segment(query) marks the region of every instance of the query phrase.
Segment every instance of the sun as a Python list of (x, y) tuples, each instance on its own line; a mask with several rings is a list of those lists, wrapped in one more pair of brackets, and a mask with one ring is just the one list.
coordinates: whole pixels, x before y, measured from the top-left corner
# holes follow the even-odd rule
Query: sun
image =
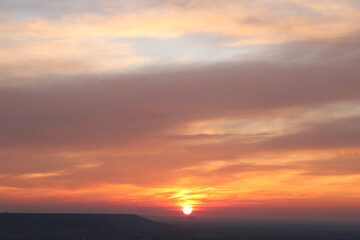
[(189, 206), (185, 206), (182, 210), (185, 215), (190, 215), (192, 213), (193, 209)]

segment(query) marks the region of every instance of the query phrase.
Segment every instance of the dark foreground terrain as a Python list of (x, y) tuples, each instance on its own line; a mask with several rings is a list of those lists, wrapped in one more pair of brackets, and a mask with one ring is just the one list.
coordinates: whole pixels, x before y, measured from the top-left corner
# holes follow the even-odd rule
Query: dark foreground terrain
[(246, 240), (360, 240), (360, 224), (355, 223), (295, 222), (253, 221), (245, 221), (222, 224), (218, 223), (206, 223), (190, 218), (171, 225), (149, 220), (140, 216), (128, 214), (28, 214), (0, 213), (0, 240), (17, 240), (21, 239), (32, 240), (58, 240), (62, 239), (67, 240), (120, 240), (125, 239), (130, 240), (134, 239), (151, 240), (174, 239), (191, 240), (204, 239), (233, 240), (237, 239)]

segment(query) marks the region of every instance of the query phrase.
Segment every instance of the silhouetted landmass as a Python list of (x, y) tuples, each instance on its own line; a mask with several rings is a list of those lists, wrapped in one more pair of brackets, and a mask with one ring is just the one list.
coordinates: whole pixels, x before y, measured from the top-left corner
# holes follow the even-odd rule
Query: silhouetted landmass
[(206, 223), (194, 218), (180, 218), (180, 221), (169, 220), (174, 225), (153, 221), (136, 215), (128, 214), (34, 214), (2, 213), (0, 216), (0, 240), (69, 240), (163, 240), (167, 239), (182, 240), (233, 240), (237, 239), (246, 240), (360, 240), (360, 223), (354, 223), (298, 222), (262, 221), (244, 221), (221, 223)]
[(360, 222), (336, 222), (314, 221), (290, 221), (268, 220), (255, 220), (229, 221), (225, 223), (217, 222), (210, 222), (204, 223), (199, 220), (189, 221), (188, 220), (176, 221), (171, 220), (172, 223), (186, 228), (190, 232), (197, 233), (197, 236), (204, 237), (200, 239), (248, 240), (360, 240)]
[[(168, 239), (168, 236), (174, 235), (174, 239), (179, 239), (178, 236), (181, 233), (176, 227), (160, 223), (155, 222), (139, 216), (131, 214), (31, 214), (9, 213), (0, 214), (0, 239), (13, 240), (22, 239), (33, 240), (53, 239), (57, 240), (63, 239), (76, 240), (74, 239), (89, 240), (138, 239)], [(185, 239), (185, 236), (179, 236), (181, 239)]]

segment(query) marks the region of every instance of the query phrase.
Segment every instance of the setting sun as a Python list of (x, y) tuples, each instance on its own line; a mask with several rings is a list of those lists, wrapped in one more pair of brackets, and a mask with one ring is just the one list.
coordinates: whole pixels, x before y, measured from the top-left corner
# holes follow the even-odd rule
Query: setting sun
[(193, 209), (189, 206), (185, 206), (182, 210), (185, 215), (190, 215), (192, 213)]

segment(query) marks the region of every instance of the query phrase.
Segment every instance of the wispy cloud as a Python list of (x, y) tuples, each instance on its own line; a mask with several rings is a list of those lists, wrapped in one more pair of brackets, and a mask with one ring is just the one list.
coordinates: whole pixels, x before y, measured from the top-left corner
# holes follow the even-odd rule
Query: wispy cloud
[(66, 171), (54, 171), (56, 172), (52, 172), (36, 173), (32, 173), (24, 174), (17, 177), (24, 179), (39, 178), (43, 178), (59, 176), (66, 175), (70, 173)]

